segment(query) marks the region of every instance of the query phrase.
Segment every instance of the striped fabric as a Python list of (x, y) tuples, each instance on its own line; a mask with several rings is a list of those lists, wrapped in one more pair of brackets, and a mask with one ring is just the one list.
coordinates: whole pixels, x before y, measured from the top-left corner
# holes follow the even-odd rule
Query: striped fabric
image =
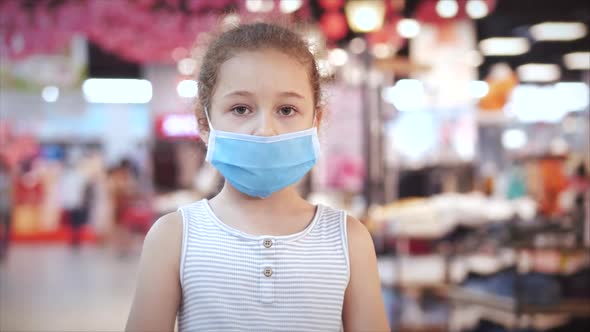
[(178, 318), (178, 331), (342, 331), (342, 308), (345, 290), (349, 279), (349, 263), (347, 245), (345, 213), (319, 204), (311, 223), (301, 232), (285, 236), (255, 236), (242, 232), (223, 223), (216, 217), (210, 208), (207, 200), (202, 200), (180, 208), (184, 224), (180, 270), (182, 297)]

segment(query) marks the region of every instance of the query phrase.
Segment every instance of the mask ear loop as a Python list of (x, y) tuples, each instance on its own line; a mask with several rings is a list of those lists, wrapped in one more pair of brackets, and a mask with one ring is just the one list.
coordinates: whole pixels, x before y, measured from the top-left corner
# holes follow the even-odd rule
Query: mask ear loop
[(214, 140), (211, 140), (211, 135), (214, 135), (215, 130), (212, 126), (212, 124), (209, 116), (208, 113), (207, 107), (204, 107), (204, 112), (206, 116), (207, 122), (208, 120), (209, 130), (209, 138), (208, 142), (204, 142), (207, 149), (206, 157), (205, 160), (211, 162), (212, 154), (211, 150), (212, 151), (214, 144)]
[(208, 112), (207, 107), (204, 107), (204, 112), (206, 116), (206, 120), (207, 119), (210, 131), (213, 130), (214, 130), (212, 126), (212, 123), (208, 114)]

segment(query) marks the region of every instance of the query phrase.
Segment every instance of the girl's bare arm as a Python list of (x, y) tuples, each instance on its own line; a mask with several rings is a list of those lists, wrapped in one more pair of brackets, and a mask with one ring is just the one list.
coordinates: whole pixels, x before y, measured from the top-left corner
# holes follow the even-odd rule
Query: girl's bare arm
[(348, 217), (347, 224), (348, 243), (350, 262), (350, 280), (345, 295), (343, 313), (343, 318), (344, 330), (347, 332), (373, 332), (390, 331), (381, 293), (380, 279), (378, 273), (376, 256), (372, 239), (367, 229), (359, 221), (352, 217)]
[(181, 251), (182, 229), (182, 218), (179, 212), (175, 212), (162, 217), (152, 226), (145, 239), (141, 256), (135, 294), (126, 327), (127, 332), (136, 331), (140, 332), (155, 331), (173, 331), (176, 317), (181, 298), (181, 289), (179, 275), (179, 270)]

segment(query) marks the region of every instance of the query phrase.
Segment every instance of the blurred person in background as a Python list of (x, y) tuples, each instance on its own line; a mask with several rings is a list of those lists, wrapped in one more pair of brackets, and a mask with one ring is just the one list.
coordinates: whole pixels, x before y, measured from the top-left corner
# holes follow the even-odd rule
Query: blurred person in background
[(577, 166), (574, 174), (570, 182), (571, 187), (575, 193), (579, 195), (583, 195), (590, 190), (590, 177), (587, 170), (586, 164), (582, 160)]
[(584, 229), (584, 223), (587, 213), (585, 205), (586, 201), (590, 199), (590, 178), (584, 160), (578, 163), (569, 179), (567, 189), (560, 194), (559, 201), (560, 207), (563, 212), (570, 215), (577, 238), (578, 243), (581, 243), (583, 239)]
[(111, 235), (111, 241), (116, 254), (121, 258), (129, 255), (132, 249), (132, 234), (126, 219), (126, 215), (128, 211), (132, 206), (136, 196), (139, 194), (138, 181), (136, 175), (135, 169), (130, 159), (125, 158), (113, 169), (109, 173), (108, 181), (109, 193), (113, 214), (113, 225)]
[(72, 235), (70, 243), (73, 248), (78, 248), (81, 241), (81, 229), (88, 222), (89, 212), (94, 194), (92, 191), (93, 187), (89, 180), (81, 168), (81, 163), (79, 151), (74, 151), (70, 156), (66, 162), (65, 168), (61, 180), (61, 186), (62, 204), (63, 208), (71, 227)]
[(13, 195), (13, 177), (11, 169), (6, 161), (2, 158), (0, 158), (0, 261), (6, 257), (9, 248), (12, 217)]

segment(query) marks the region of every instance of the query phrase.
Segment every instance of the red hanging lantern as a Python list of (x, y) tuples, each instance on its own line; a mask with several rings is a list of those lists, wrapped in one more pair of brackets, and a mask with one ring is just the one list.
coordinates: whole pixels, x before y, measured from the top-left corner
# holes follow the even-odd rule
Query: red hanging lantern
[(321, 29), (329, 40), (339, 40), (343, 38), (347, 35), (348, 31), (348, 26), (345, 15), (339, 11), (330, 11), (322, 15), (320, 19), (320, 25)]
[(319, 4), (322, 9), (329, 11), (338, 10), (342, 8), (344, 5), (344, 0), (319, 0)]

